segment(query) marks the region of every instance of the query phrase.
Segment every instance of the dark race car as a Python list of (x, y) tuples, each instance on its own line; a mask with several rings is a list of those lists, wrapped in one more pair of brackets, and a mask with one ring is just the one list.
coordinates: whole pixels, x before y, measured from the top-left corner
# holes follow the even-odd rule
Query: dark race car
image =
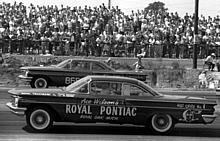
[(66, 86), (74, 82), (79, 79), (88, 75), (107, 75), (122, 76), (135, 78), (145, 82), (151, 82), (153, 78), (152, 75), (153, 71), (147, 70), (139, 72), (131, 71), (117, 71), (109, 66), (105, 63), (101, 61), (92, 59), (68, 59), (56, 65), (47, 66), (43, 67), (36, 67), (32, 66), (28, 67), (21, 67), (21, 70), (25, 71), (24, 72), (24, 74), (18, 76), (19, 78), (28, 82), (29, 82), (31, 87), (34, 88), (46, 88), (50, 86)]
[(15, 89), (9, 90), (12, 100), (6, 104), (14, 114), (21, 115), (26, 115), (26, 121), (29, 126), (36, 131), (43, 132), (48, 131), (53, 126), (53, 122), (63, 122), (86, 123), (97, 123), (124, 124), (143, 125), (155, 133), (164, 134), (171, 133), (176, 123), (199, 124), (209, 124), (213, 122), (217, 116), (216, 102), (208, 99), (196, 97), (169, 95), (165, 95), (161, 94), (150, 87), (145, 83), (136, 79), (126, 77), (108, 76), (99, 76), (93, 75), (91, 76), (87, 76), (64, 88), (42, 89)]

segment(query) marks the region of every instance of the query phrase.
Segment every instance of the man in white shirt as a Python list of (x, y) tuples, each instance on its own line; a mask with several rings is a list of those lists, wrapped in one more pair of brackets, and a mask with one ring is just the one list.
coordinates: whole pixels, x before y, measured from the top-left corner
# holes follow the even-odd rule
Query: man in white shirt
[(207, 56), (207, 58), (205, 60), (205, 64), (208, 65), (208, 69), (212, 71), (213, 71), (213, 70), (215, 66), (215, 60), (214, 60), (216, 55), (215, 54), (215, 53), (210, 54), (212, 55)]
[(202, 88), (207, 88), (208, 86), (208, 82), (206, 77), (207, 73), (208, 72), (204, 71), (200, 73), (202, 74), (199, 75), (199, 87)]

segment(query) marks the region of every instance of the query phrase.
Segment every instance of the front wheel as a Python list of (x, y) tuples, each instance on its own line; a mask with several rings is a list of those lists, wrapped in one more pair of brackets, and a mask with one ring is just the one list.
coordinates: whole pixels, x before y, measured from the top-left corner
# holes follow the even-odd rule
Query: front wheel
[(50, 109), (42, 108), (35, 108), (27, 112), (26, 120), (28, 125), (29, 126), (33, 129), (38, 132), (45, 132), (49, 130), (53, 125), (53, 119), (50, 111), (48, 110)]
[(34, 79), (31, 83), (31, 87), (34, 88), (47, 88), (48, 87), (48, 83), (47, 79), (46, 79), (42, 77)]
[(174, 127), (174, 123), (172, 118), (169, 114), (157, 113), (158, 114), (154, 114), (151, 119), (150, 123), (150, 127), (153, 132), (157, 134), (168, 134), (172, 131)]

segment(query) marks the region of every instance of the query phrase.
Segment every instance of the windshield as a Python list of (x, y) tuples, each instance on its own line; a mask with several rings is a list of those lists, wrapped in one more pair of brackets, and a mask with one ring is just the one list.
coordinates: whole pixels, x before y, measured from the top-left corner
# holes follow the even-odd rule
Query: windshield
[(66, 87), (66, 91), (73, 91), (75, 89), (80, 87), (90, 81), (90, 79), (89, 79), (86, 77), (78, 80)]
[(63, 68), (67, 63), (71, 62), (71, 59), (66, 59), (68, 60), (65, 60), (54, 66), (59, 67)]

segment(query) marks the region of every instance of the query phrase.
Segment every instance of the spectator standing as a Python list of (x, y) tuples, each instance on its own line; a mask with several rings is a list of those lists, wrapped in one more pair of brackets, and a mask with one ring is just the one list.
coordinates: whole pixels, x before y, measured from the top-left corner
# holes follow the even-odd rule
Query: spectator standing
[(41, 38), (41, 54), (46, 54), (44, 53), (49, 52), (49, 39), (44, 33), (43, 36)]
[[(184, 17), (179, 17), (178, 13), (159, 12), (149, 11), (132, 11), (131, 15), (125, 15), (118, 7), (109, 9), (103, 4), (97, 7), (92, 8), (87, 6), (83, 7), (73, 7), (72, 10), (69, 6), (65, 7), (62, 5), (60, 9), (56, 6), (35, 6), (32, 4), (27, 7), (22, 4), (24, 3), (16, 3), (12, 4), (4, 2), (0, 4), (0, 31), (2, 35), (3, 44), (1, 43), (3, 53), (9, 52), (13, 53), (18, 52), (23, 54), (26, 47), (30, 47), (28, 50), (33, 46), (39, 51), (38, 43), (35, 39), (36, 33), (41, 37), (46, 36), (49, 40), (52, 39), (54, 49), (51, 49), (49, 44), (49, 52), (57, 50), (61, 51), (61, 46), (64, 46), (61, 42), (64, 39), (57, 40), (53, 40), (58, 37), (53, 33), (56, 32), (59, 34), (58, 38), (62, 37), (62, 35), (68, 33), (75, 33), (75, 40), (73, 37), (70, 43), (70, 50), (74, 49), (74, 55), (79, 55), (81, 45), (83, 44), (83, 50), (88, 54), (96, 54), (100, 55), (101, 49), (104, 44), (102, 42), (96, 43), (97, 37), (93, 37), (93, 33), (88, 35), (88, 30), (97, 31), (95, 36), (106, 33), (106, 37), (114, 35), (120, 35), (116, 37), (117, 43), (116, 48), (111, 47), (116, 43), (110, 44), (108, 51), (111, 57), (117, 54), (116, 56), (121, 56), (118, 49), (126, 46), (127, 52), (129, 52), (126, 56), (139, 53), (140, 50), (144, 45), (147, 49), (147, 56), (154, 57), (158, 57), (156, 53), (160, 46), (155, 47), (155, 44), (160, 43), (163, 47), (163, 53), (162, 57), (174, 57), (173, 54), (176, 54), (176, 58), (187, 58), (192, 57), (193, 21), (194, 17), (186, 13)], [(219, 52), (218, 46), (220, 46), (220, 20), (219, 16), (213, 18), (211, 17), (205, 18), (202, 14), (199, 23), (199, 27), (201, 39), (203, 42), (199, 49), (199, 57), (203, 58), (210, 52)], [(26, 39), (26, 33), (19, 33), (19, 28), (28, 33), (28, 38)], [(140, 40), (138, 38), (140, 31), (145, 37)], [(125, 38), (123, 41), (117, 40), (122, 34)], [(17, 48), (18, 41), (22, 42), (21, 49)], [(28, 45), (27, 43), (29, 39), (33, 41), (33, 45)], [(163, 32), (161, 37), (158, 38), (158, 34), (159, 32)], [(82, 32), (85, 32), (83, 36), (83, 40), (80, 36)], [(96, 45), (101, 45), (97, 48), (100, 51), (96, 51)], [(149, 40), (152, 44), (148, 46)], [(55, 48), (55, 44), (60, 47)], [(47, 31), (54, 32), (51, 34)], [(132, 40), (132, 35), (134, 36), (133, 41)], [(64, 51), (60, 54), (64, 55)], [(162, 36), (166, 38), (161, 39)], [(10, 34), (9, 38), (6, 37)], [(158, 32), (153, 32), (157, 30)], [(41, 51), (46, 51), (46, 49)]]
[(3, 64), (4, 62), (4, 61), (1, 51), (0, 53), (0, 64)]
[(76, 36), (75, 32), (71, 32), (73, 33), (70, 33), (70, 49), (71, 55), (76, 55), (76, 45), (75, 47), (76, 41)]
[(133, 64), (134, 67), (135, 65), (135, 71), (137, 71), (137, 72), (142, 70), (143, 68), (144, 70), (144, 66), (142, 64), (142, 59), (141, 61), (142, 56), (141, 55), (137, 55), (138, 61)]
[(215, 57), (216, 57), (215, 53), (210, 54), (212, 55), (207, 56), (207, 58), (205, 60), (205, 64), (208, 65), (208, 70), (209, 70), (213, 71), (215, 66)]
[(202, 88), (207, 88), (208, 86), (208, 82), (206, 77), (207, 73), (206, 71), (202, 71), (201, 74), (200, 73), (198, 78), (199, 80), (199, 87)]

